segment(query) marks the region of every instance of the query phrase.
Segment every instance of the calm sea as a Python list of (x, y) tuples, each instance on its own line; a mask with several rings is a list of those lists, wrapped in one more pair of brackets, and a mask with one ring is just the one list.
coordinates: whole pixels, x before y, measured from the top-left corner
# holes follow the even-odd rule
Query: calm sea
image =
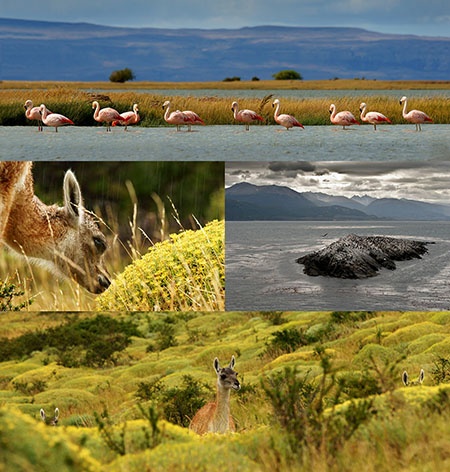
[[(440, 222), (264, 222), (226, 222), (226, 310), (450, 310), (450, 223)], [(303, 265), (294, 262), (300, 256), (323, 247), (350, 233), (365, 235), (381, 235), (432, 241), (436, 243), (429, 246), (429, 252), (421, 259), (396, 263), (397, 269), (393, 271), (382, 269), (377, 276), (364, 280), (347, 280), (325, 277), (311, 277), (303, 274)]]

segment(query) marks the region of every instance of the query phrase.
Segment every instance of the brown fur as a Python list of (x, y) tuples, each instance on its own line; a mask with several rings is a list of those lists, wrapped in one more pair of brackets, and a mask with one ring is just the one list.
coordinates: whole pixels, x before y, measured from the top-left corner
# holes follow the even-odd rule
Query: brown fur
[(230, 413), (230, 395), (231, 389), (240, 390), (240, 385), (237, 379), (237, 372), (233, 370), (235, 363), (235, 359), (233, 355), (229, 367), (221, 368), (216, 357), (214, 361), (214, 366), (217, 376), (217, 380), (216, 401), (204, 405), (194, 416), (189, 427), (193, 431), (201, 435), (209, 432), (216, 433), (225, 433), (229, 431), (234, 432), (236, 429), (234, 421)]
[(101, 293), (110, 285), (109, 277), (103, 265), (103, 254), (106, 249), (106, 240), (99, 228), (95, 218), (85, 210), (79, 185), (72, 171), (66, 171), (63, 184), (64, 198), (64, 207), (45, 205), (34, 193), (34, 188), (31, 162), (0, 162), (0, 241), (15, 252), (44, 265), (55, 273), (75, 280), (81, 285), (93, 293)]

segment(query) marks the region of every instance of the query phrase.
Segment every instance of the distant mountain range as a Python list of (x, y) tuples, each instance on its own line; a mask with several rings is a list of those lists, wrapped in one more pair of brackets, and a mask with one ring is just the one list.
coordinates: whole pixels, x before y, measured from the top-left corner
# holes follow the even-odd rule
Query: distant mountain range
[(450, 220), (450, 206), (405, 199), (384, 198), (378, 199), (366, 196), (356, 196), (349, 198), (311, 192), (297, 192), (287, 187), (274, 185), (258, 186), (247, 183), (240, 183), (227, 188), (225, 193), (226, 215), (226, 220), (230, 221), (269, 220), (275, 221), (298, 220), (323, 220), (327, 221), (340, 220), (374, 220), (378, 219), (412, 221), (445, 221)]
[(361, 78), (384, 80), (450, 80), (450, 37), (427, 37), (378, 33), (356, 28), (321, 28), (265, 26), (236, 29), (205, 30), (197, 29), (120, 28), (82, 23), (66, 23), (5, 19), (0, 19), (0, 80), (48, 80), (89, 81), (108, 80), (111, 71), (130, 67), (139, 81), (215, 81), (230, 77), (272, 79), (272, 74), (284, 69), (293, 69), (301, 73), (304, 79)]

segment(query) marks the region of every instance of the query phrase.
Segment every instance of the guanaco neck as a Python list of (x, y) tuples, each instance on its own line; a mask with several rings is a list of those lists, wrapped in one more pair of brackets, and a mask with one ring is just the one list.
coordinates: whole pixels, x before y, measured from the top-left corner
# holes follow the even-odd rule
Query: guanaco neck
[(57, 216), (58, 212), (56, 206), (47, 206), (35, 196), (31, 177), (21, 189), (17, 190), (9, 216), (4, 237), (5, 243), (11, 248), (19, 253), (32, 257), (51, 259), (54, 255), (55, 241), (63, 234), (63, 229)]
[(218, 383), (217, 387), (216, 400), (216, 407), (214, 417), (214, 422), (218, 425), (222, 425), (226, 428), (228, 426), (230, 411), (230, 389), (222, 388)]

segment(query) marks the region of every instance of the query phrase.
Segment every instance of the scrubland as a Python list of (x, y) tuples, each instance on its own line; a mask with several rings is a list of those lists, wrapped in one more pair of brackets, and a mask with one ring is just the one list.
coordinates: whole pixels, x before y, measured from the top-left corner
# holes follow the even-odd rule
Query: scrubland
[[(0, 348), (0, 462), (6, 470), (61, 471), (96, 470), (209, 471), (294, 471), (303, 470), (334, 471), (448, 470), (449, 466), (450, 364), (450, 314), (446, 312), (230, 312), (122, 313), (101, 314), (3, 313)], [(188, 430), (189, 420), (200, 406), (214, 397), (215, 374), (212, 361), (216, 355), (224, 366), (234, 354), (242, 389), (231, 394), (231, 410), (237, 424), (237, 433), (198, 436)], [(50, 415), (57, 406), (61, 412), (58, 427), (44, 425), (38, 416), (41, 407)], [(405, 369), (414, 382), (422, 367), (426, 373), (423, 384), (404, 386), (400, 377)]]

